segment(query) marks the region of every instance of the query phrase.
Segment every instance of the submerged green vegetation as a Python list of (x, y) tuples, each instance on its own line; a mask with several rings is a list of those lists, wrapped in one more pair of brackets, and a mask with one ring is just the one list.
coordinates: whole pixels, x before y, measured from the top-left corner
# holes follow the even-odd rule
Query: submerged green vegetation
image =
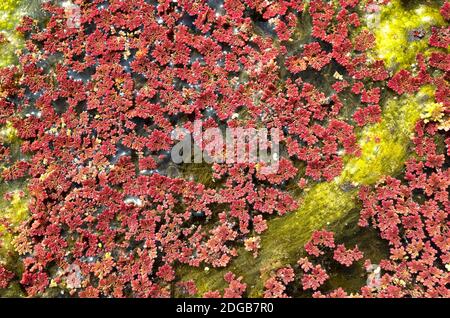
[(40, 19), (43, 13), (40, 7), (42, 0), (2, 0), (0, 3), (0, 67), (3, 67), (17, 63), (17, 50), (20, 50), (23, 46), (23, 38), (16, 30), (21, 20), (25, 15)]
[[(26, 193), (26, 180), (18, 180), (8, 182), (0, 179), (0, 217), (3, 222), (7, 222), (8, 226), (6, 228), (5, 223), (0, 224), (0, 264), (8, 266), (7, 268), (18, 275), (22, 272), (22, 266), (19, 260), (19, 256), (15, 249), (14, 242), (16, 235), (16, 231), (20, 224), (27, 219), (29, 215), (28, 210), (29, 199)], [(12, 152), (11, 154), (13, 160), (17, 159), (20, 153), (19, 149), (21, 141), (17, 136), (16, 132), (11, 123), (7, 123), (4, 127), (0, 129), (0, 144), (7, 144)], [(0, 297), (10, 297), (22, 295), (20, 286), (17, 281), (12, 283), (7, 290), (0, 290)], [(6, 167), (0, 163), (0, 173)]]
[(383, 7), (380, 13), (373, 13), (367, 17), (370, 29), (374, 32), (376, 39), (376, 45), (374, 51), (374, 58), (383, 59), (389, 69), (397, 69), (408, 68), (414, 64), (417, 52), (421, 52), (425, 54), (431, 51), (428, 43), (428, 39), (425, 34), (431, 32), (431, 26), (441, 26), (446, 24), (439, 12), (439, 5), (436, 3), (422, 4), (417, 1), (411, 1), (391, 0), (389, 4)]
[[(347, 182), (357, 185), (368, 185), (376, 183), (382, 177), (386, 175), (394, 175), (400, 170), (408, 154), (408, 147), (412, 132), (415, 124), (420, 117), (421, 112), (428, 104), (432, 103), (433, 97), (424, 92), (419, 92), (416, 96), (406, 95), (400, 98), (394, 97), (386, 101), (384, 108), (383, 117), (382, 121), (365, 129), (360, 135), (359, 143), (362, 153), (360, 157), (356, 157), (348, 158), (347, 163), (341, 176), (335, 181), (341, 184)], [(423, 105), (419, 102), (425, 99), (428, 101)]]
[(15, 51), (21, 44), (21, 38), (15, 30), (16, 27), (20, 20), (20, 19), (24, 12), (22, 9), (23, 0), (2, 0), (0, 4), (0, 68), (11, 64), (15, 62), (17, 57), (16, 56)]

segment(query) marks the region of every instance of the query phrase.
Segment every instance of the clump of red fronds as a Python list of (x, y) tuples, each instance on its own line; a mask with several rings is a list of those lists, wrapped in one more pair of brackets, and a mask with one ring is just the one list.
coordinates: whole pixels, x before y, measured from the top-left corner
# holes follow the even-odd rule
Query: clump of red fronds
[[(373, 36), (369, 31), (355, 31), (360, 25), (356, 0), (342, 0), (339, 7), (325, 0), (312, 0), (306, 8), (301, 1), (272, 2), (225, 0), (223, 9), (210, 6), (205, 2), (165, 1), (151, 4), (144, 0), (126, 1), (80, 0), (80, 28), (70, 26), (65, 9), (49, 3), (43, 4), (50, 17), (43, 26), (26, 17), (19, 29), (27, 40), (18, 66), (0, 69), (0, 125), (10, 121), (23, 141), (20, 151), (27, 156), (14, 163), (7, 145), (0, 146), (0, 159), (9, 163), (0, 176), (6, 180), (29, 177), (30, 220), (22, 225), (16, 248), (22, 256), (25, 270), (21, 281), (29, 296), (41, 294), (52, 284), (65, 288), (73, 295), (84, 297), (114, 296), (119, 297), (169, 297), (177, 265), (225, 267), (237, 253), (239, 242), (247, 242), (247, 249), (256, 254), (259, 247), (253, 233), (262, 234), (267, 228), (266, 218), (272, 215), (283, 215), (295, 210), (298, 204), (288, 191), (287, 184), (306, 186), (310, 182), (332, 180), (342, 172), (344, 155), (359, 155), (354, 125), (363, 126), (380, 120), (379, 99), (387, 86), (400, 94), (416, 91), (424, 83), (437, 85), (436, 100), (448, 106), (448, 87), (445, 76), (431, 79), (426, 68), (416, 75), (402, 70), (386, 83), (389, 76), (382, 61), (369, 61), (364, 51), (371, 48)], [(258, 163), (215, 164), (211, 167), (214, 186), (202, 184), (195, 176), (183, 175), (173, 177), (167, 173), (172, 130), (181, 126), (191, 131), (193, 120), (203, 120), (206, 127), (283, 127), (281, 141), (284, 151), (279, 154), (280, 172), (263, 176)], [(310, 15), (312, 22), (312, 40), (293, 50), (290, 44), (296, 33), (299, 14)], [(305, 273), (304, 285), (314, 289), (327, 280), (322, 268), (314, 267)], [(230, 285), (227, 296), (243, 295), (242, 280), (227, 276)], [(434, 29), (430, 39), (432, 45), (440, 47), (446, 43), (446, 29)], [(325, 90), (310, 78), (330, 78), (340, 70), (342, 77)], [(344, 101), (351, 97), (361, 101), (347, 118), (343, 115)], [(441, 69), (445, 67), (432, 54), (429, 66)], [(256, 13), (265, 28), (260, 28), (251, 18)], [(195, 286), (181, 285), (191, 295)], [(304, 171), (298, 181), (299, 165)]]
[(301, 290), (315, 292), (314, 295), (318, 297), (317, 290), (322, 288), (330, 277), (326, 268), (320, 263), (327, 258), (348, 268), (363, 258), (363, 254), (356, 245), (353, 249), (348, 249), (342, 244), (336, 245), (334, 233), (326, 230), (320, 230), (313, 233), (311, 239), (305, 245), (306, 256), (299, 259), (297, 263), (294, 267), (289, 266), (278, 269), (265, 283), (264, 297), (271, 298), (281, 298), (290, 297), (293, 285), (298, 284)]
[(285, 291), (288, 284), (294, 281), (295, 275), (294, 270), (290, 267), (281, 268), (277, 270), (275, 274), (266, 281), (264, 287), (265, 288), (264, 295), (265, 298), (284, 298), (288, 297)]
[(203, 294), (203, 298), (221, 298), (219, 297), (228, 298), (242, 298), (242, 297), (246, 290), (247, 286), (246, 284), (242, 282), (243, 277), (236, 277), (232, 272), (228, 272), (224, 275), (224, 279), (228, 286), (224, 290), (223, 295), (218, 291), (209, 291)]
[(4, 266), (0, 265), (0, 289), (7, 288), (10, 282), (13, 278), (15, 276), (14, 273), (11, 272), (7, 270)]
[[(309, 256), (300, 259), (295, 276), (299, 278), (303, 289), (315, 291), (313, 297), (449, 297), (448, 282), (448, 266), (450, 259), (449, 223), (448, 219), (450, 175), (446, 165), (450, 152), (450, 139), (443, 131), (439, 130), (437, 123), (427, 123), (419, 122), (416, 127), (415, 135), (413, 139), (415, 156), (407, 161), (405, 174), (401, 178), (387, 177), (374, 188), (366, 186), (361, 188), (359, 196), (363, 204), (360, 214), (359, 226), (364, 227), (372, 226), (379, 232), (382, 239), (388, 241), (390, 254), (388, 259), (381, 260), (377, 272), (378, 278), (370, 274), (373, 269), (370, 260), (366, 260), (365, 265), (368, 275), (367, 285), (362, 286), (359, 293), (348, 293), (342, 288), (327, 292), (324, 284), (330, 276), (320, 263), (320, 259), (328, 257), (346, 267), (352, 266), (363, 258), (363, 254), (356, 245), (353, 249), (348, 249), (342, 244), (336, 245), (333, 232), (319, 231), (314, 232), (310, 241), (304, 247)], [(288, 297), (285, 286), (273, 276), (267, 281), (265, 297)]]
[[(381, 296), (448, 297), (448, 271), (444, 266), (450, 262), (450, 248), (448, 223), (450, 175), (445, 163), (448, 158), (448, 151), (449, 137), (445, 139), (447, 150), (437, 146), (436, 141), (438, 136), (443, 136), (437, 129), (437, 124), (433, 123), (426, 124), (418, 123), (414, 140), (417, 158), (411, 159), (407, 162), (404, 180), (388, 177), (372, 191), (368, 188), (363, 188), (360, 194), (364, 207), (361, 213), (360, 225), (365, 226), (370, 224), (380, 231), (381, 237), (389, 242), (391, 255), (389, 259), (384, 261), (380, 264), (385, 273), (382, 286), (374, 295)], [(368, 289), (362, 291), (371, 294)]]

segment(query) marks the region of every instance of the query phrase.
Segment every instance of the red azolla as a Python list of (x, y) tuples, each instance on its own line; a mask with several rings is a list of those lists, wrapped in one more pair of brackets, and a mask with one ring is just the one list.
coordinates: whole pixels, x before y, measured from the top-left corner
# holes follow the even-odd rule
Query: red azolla
[(432, 66), (448, 72), (450, 71), (450, 54), (443, 53), (439, 52), (432, 52), (429, 60), (429, 64)]
[(25, 161), (20, 160), (22, 161), (18, 161), (11, 166), (2, 171), (1, 176), (2, 174), (2, 178), (6, 181), (16, 180), (25, 176), (28, 172), (28, 170), (30, 166), (30, 164)]
[(434, 84), (436, 87), (435, 97), (436, 101), (442, 103), (446, 108), (450, 107), (450, 86), (447, 81), (442, 78), (438, 78), (433, 80)]
[(363, 126), (369, 123), (371, 124), (379, 122), (381, 119), (381, 109), (379, 105), (370, 105), (370, 106), (363, 108), (358, 109), (354, 114), (353, 117), (358, 126)]
[(440, 10), (441, 15), (447, 20), (450, 20), (450, 3), (449, 1), (445, 1), (445, 2), (442, 6)]
[(379, 102), (380, 96), (381, 91), (380, 88), (373, 88), (375, 89), (368, 90), (364, 90), (362, 91), (361, 100), (364, 103), (376, 104)]
[(236, 278), (236, 276), (231, 272), (227, 272), (224, 277), (225, 281), (229, 284), (224, 290), (223, 298), (242, 298), (247, 286), (246, 284), (241, 282), (243, 278), (241, 277)]
[(275, 28), (275, 30), (279, 39), (282, 41), (287, 41), (289, 40), (291, 36), (291, 32), (288, 27), (283, 21), (279, 20), (277, 20)]
[(219, 291), (208, 291), (203, 294), (203, 298), (221, 298), (221, 295)]
[(177, 282), (177, 286), (180, 290), (182, 294), (185, 294), (189, 296), (195, 296), (193, 295), (197, 294), (197, 288), (195, 282), (192, 280), (188, 280), (190, 281), (185, 281)]
[(356, 94), (360, 94), (364, 87), (364, 84), (363, 83), (358, 81), (354, 83), (351, 89), (352, 93)]
[(381, 60), (377, 60), (369, 65), (366, 69), (365, 72), (361, 72), (360, 74), (355, 74), (355, 78), (356, 77), (360, 79), (362, 77), (366, 77), (371, 79), (375, 81), (382, 81), (388, 78), (389, 74), (385, 67), (384, 63), (385, 62)]
[(157, 164), (155, 160), (151, 157), (144, 157), (139, 160), (139, 170), (142, 171), (149, 171), (157, 168)]
[(326, 294), (323, 294), (319, 291), (314, 292), (312, 296), (314, 298), (347, 298), (348, 296), (347, 292), (345, 292), (345, 290), (340, 287)]
[(291, 73), (296, 74), (306, 70), (308, 65), (306, 60), (302, 57), (296, 56), (291, 56), (287, 58), (285, 63), (287, 68)]
[(132, 178), (135, 174), (135, 166), (132, 162), (131, 157), (127, 156), (121, 156), (118, 160), (116, 164), (111, 171), (108, 176), (108, 180), (113, 184), (118, 184), (123, 183)]
[(329, 293), (328, 296), (330, 298), (347, 298), (348, 296), (347, 292), (341, 288), (340, 287), (335, 290)]
[(305, 189), (308, 184), (308, 180), (304, 178), (300, 178), (299, 182), (297, 184), (300, 189)]
[(284, 292), (286, 287), (283, 283), (279, 281), (276, 277), (271, 277), (265, 282), (264, 287), (264, 292), (263, 297), (266, 298), (286, 298), (287, 296)]
[[(307, 3), (312, 22), (312, 36), (321, 41), (306, 44), (302, 54), (290, 50), (298, 44), (287, 40), (298, 24), (297, 14), (304, 9), (302, 1), (225, 1), (223, 9), (200, 3), (162, 1), (156, 8), (147, 1), (138, 0), (131, 2), (110, 1), (102, 10), (94, 5), (80, 5), (83, 28), (75, 30), (63, 27), (67, 18), (63, 9), (46, 4), (50, 19), (40, 26), (27, 19), (21, 29), (26, 35), (33, 31), (20, 58), (20, 67), (0, 71), (2, 97), (0, 103), (0, 124), (10, 120), (24, 141), (22, 150), (30, 154), (29, 170), (20, 162), (2, 173), (8, 178), (18, 177), (27, 170), (30, 177), (29, 189), (33, 202), (30, 222), (23, 226), (17, 249), (32, 256), (24, 262), (28, 270), (23, 278), (24, 287), (32, 294), (44, 292), (47, 279), (58, 279), (49, 266), (67, 267), (67, 262), (79, 265), (82, 275), (68, 274), (70, 285), (80, 287), (79, 296), (104, 296), (165, 297), (170, 295), (166, 282), (174, 280), (173, 266), (177, 262), (193, 266), (225, 266), (237, 255), (236, 240), (246, 239), (247, 247), (255, 252), (257, 240), (248, 239), (251, 229), (259, 234), (268, 227), (263, 214), (284, 214), (295, 209), (298, 204), (285, 188), (287, 182), (296, 182), (298, 162), (307, 167), (304, 175), (300, 177), (299, 186), (305, 188), (310, 180), (331, 180), (343, 170), (342, 148), (349, 154), (358, 154), (358, 149), (350, 118), (337, 120), (344, 106), (344, 88), (354, 84), (352, 93), (361, 95), (361, 102), (371, 104), (354, 112), (354, 119), (360, 125), (378, 121), (380, 92), (370, 82), (386, 80), (388, 74), (382, 61), (369, 62), (363, 51), (373, 46), (373, 35), (366, 31), (359, 32), (352, 44), (350, 31), (361, 24), (354, 9), (358, 0), (339, 0), (339, 9), (331, 2), (314, 0)], [(402, 251), (414, 257), (426, 232), (442, 259), (448, 259), (446, 235), (441, 224), (445, 218), (447, 174), (442, 172), (443, 158), (431, 139), (424, 138), (416, 144), (418, 154), (427, 158), (422, 167), (409, 168), (407, 176), (408, 188), (387, 179), (385, 188), (379, 185), (374, 196), (368, 189), (364, 192), (362, 219), (373, 222), (393, 247), (392, 272), (401, 273), (399, 262)], [(228, 125), (234, 127), (282, 127), (289, 154), (281, 158), (279, 174), (262, 176), (258, 165), (222, 164), (213, 165), (213, 182), (220, 180), (220, 189), (196, 183), (188, 170), (180, 172), (168, 162), (172, 131), (179, 126), (191, 129), (195, 119), (205, 119), (205, 127), (219, 127), (229, 118)], [(331, 62), (331, 56), (343, 67), (335, 75), (334, 94), (310, 83), (308, 74), (302, 73), (309, 65), (315, 73)], [(414, 91), (429, 80), (423, 58), (418, 75), (399, 73), (389, 83), (399, 93)], [(293, 277), (291, 269), (282, 269), (267, 283), (269, 295), (285, 296), (285, 286)], [(438, 256), (423, 244), (427, 251), (415, 268), (421, 268), (419, 284), (438, 272), (429, 266)], [(334, 248), (334, 238), (313, 236), (306, 248), (311, 254), (320, 256), (324, 248)], [(448, 87), (444, 75), (433, 80), (436, 89), (436, 101), (448, 105)], [(245, 288), (239, 278), (227, 274), (228, 296), (242, 296)], [(430, 40), (438, 46), (445, 44), (447, 30), (435, 28)], [(317, 288), (327, 275), (317, 269), (319, 280), (305, 276), (308, 288)], [(411, 203), (411, 190), (423, 191), (427, 204)], [(40, 65), (48, 63), (53, 55), (61, 56), (65, 63), (44, 70)], [(262, 17), (260, 34), (256, 33), (249, 13), (255, 11)], [(296, 54), (286, 59), (286, 67), (295, 76), (287, 81), (278, 64), (290, 54)], [(430, 58), (429, 65), (446, 70), (436, 51)], [(37, 108), (36, 115), (23, 118), (13, 114), (28, 110), (28, 105)], [(308, 275), (317, 267), (305, 260), (300, 267)], [(216, 220), (212, 209), (219, 206), (223, 210)], [(443, 292), (434, 286), (428, 292), (435, 295)], [(175, 180), (160, 174), (177, 175)], [(191, 284), (179, 288), (194, 290)], [(284, 43), (280, 46), (273, 31)], [(434, 130), (429, 125), (424, 135)], [(375, 4), (370, 10), (380, 10)], [(2, 157), (10, 154), (1, 150)]]
[(362, 30), (357, 36), (355, 39), (355, 43), (354, 45), (356, 50), (361, 51), (365, 51), (374, 47), (375, 43), (375, 36), (370, 31), (366, 30)]
[(342, 92), (343, 90), (349, 86), (349, 83), (347, 81), (343, 80), (344, 81), (339, 81), (333, 84), (332, 86), (334, 90), (338, 93)]
[(332, 22), (333, 17), (335, 12), (333, 4), (329, 3), (329, 4), (320, 0), (315, 1), (311, 1), (309, 9), (309, 13), (310, 13), (313, 19), (313, 24), (312, 35), (323, 40), (327, 40), (327, 33), (326, 31), (328, 27)]
[(225, 0), (223, 6), (227, 13), (230, 18), (236, 21), (239, 21), (243, 16), (244, 11), (245, 9), (245, 5), (239, 0)]
[(156, 274), (159, 278), (163, 279), (165, 282), (169, 282), (173, 280), (175, 277), (175, 272), (172, 267), (168, 264), (167, 264), (160, 266)]
[(9, 271), (2, 265), (0, 265), (0, 289), (7, 288), (10, 282), (13, 278), (15, 274)]
[(268, 227), (266, 220), (264, 220), (262, 215), (258, 215), (253, 217), (253, 225), (256, 233), (260, 234), (265, 231)]
[(443, 48), (447, 48), (450, 44), (450, 27), (444, 27), (440, 28), (436, 27), (432, 27), (432, 34), (429, 40), (429, 44), (433, 46)]
[(335, 249), (333, 258), (341, 264), (347, 266), (347, 267), (351, 266), (354, 262), (359, 260), (363, 257), (363, 253), (359, 251), (358, 247), (356, 245), (354, 249), (347, 250), (343, 244), (339, 244)]
[(324, 254), (324, 252), (319, 248), (321, 247), (334, 248), (335, 246), (334, 238), (334, 234), (335, 233), (324, 230), (320, 231), (317, 231), (313, 232), (311, 239), (305, 246), (305, 250), (311, 255), (318, 256)]
[[(436, 201), (448, 202), (448, 177), (444, 177), (442, 169), (444, 162), (443, 151), (436, 148), (435, 139), (430, 137), (438, 133), (433, 123), (426, 124), (419, 122), (416, 126), (416, 135), (414, 139), (415, 151), (420, 159), (412, 159), (407, 162), (404, 182), (389, 176), (373, 190), (365, 188), (360, 193), (360, 197), (363, 202), (363, 209), (361, 213), (361, 224), (366, 226), (370, 223), (381, 232), (381, 237), (387, 240), (391, 246), (389, 260), (381, 260), (380, 267), (388, 273), (381, 277), (381, 283), (379, 289), (372, 294), (378, 297), (401, 297), (405, 296), (422, 297), (433, 294), (443, 296), (447, 291), (440, 279), (446, 259), (439, 259), (438, 253), (448, 254), (448, 243), (444, 243), (443, 237), (448, 236), (448, 230), (442, 225), (446, 223), (446, 214)], [(414, 280), (417, 284), (411, 285), (400, 285), (396, 284), (399, 280), (407, 282)], [(368, 290), (364, 289), (362, 294), (369, 297)]]
[(290, 267), (283, 267), (285, 268), (278, 269), (276, 273), (276, 277), (278, 278), (286, 285), (294, 280), (294, 272), (292, 268)]
[[(262, 6), (265, 6), (264, 11), (263, 18), (265, 19), (269, 19), (276, 16), (277, 15), (283, 15), (285, 14), (288, 7), (289, 2), (287, 1), (281, 1), (279, 2), (273, 2), (271, 3), (261, 2)], [(246, 1), (247, 3), (251, 1)]]
[(263, 174), (261, 169), (256, 173), (257, 178), (261, 180), (266, 180), (272, 184), (279, 184), (292, 178), (296, 176), (298, 170), (291, 161), (285, 158), (280, 158), (278, 164), (278, 168), (275, 173), (267, 174), (268, 173)]
[(47, 274), (43, 272), (36, 273), (27, 271), (23, 273), (22, 278), (20, 282), (25, 288), (30, 296), (34, 296), (38, 294), (38, 293), (42, 293), (47, 287), (49, 283), (49, 278)]
[(260, 237), (250, 237), (244, 241), (245, 250), (253, 253), (253, 256), (256, 258), (258, 255), (258, 250), (259, 250), (261, 246), (260, 245), (261, 240)]
[(92, 286), (88, 286), (87, 288), (79, 293), (79, 296), (82, 298), (98, 298), (100, 294), (99, 290)]
[(316, 70), (320, 70), (331, 61), (331, 55), (323, 50), (318, 42), (314, 42), (309, 44), (305, 45), (304, 50), (302, 54), (304, 60), (307, 61), (308, 65), (312, 67), (312, 68)]
[(405, 70), (401, 70), (390, 79), (387, 86), (396, 92), (400, 95), (406, 93), (412, 93), (416, 91), (419, 87), (419, 86), (409, 71)]
[(288, 297), (285, 291), (287, 285), (293, 281), (295, 276), (294, 271), (289, 265), (288, 267), (284, 267), (277, 270), (275, 274), (273, 275), (265, 282), (264, 287), (265, 288), (264, 293), (264, 298), (286, 298)]
[(316, 265), (306, 273), (304, 273), (301, 279), (301, 283), (303, 290), (311, 289), (315, 291), (316, 290), (326, 281), (329, 277), (327, 273), (322, 267), (321, 265)]

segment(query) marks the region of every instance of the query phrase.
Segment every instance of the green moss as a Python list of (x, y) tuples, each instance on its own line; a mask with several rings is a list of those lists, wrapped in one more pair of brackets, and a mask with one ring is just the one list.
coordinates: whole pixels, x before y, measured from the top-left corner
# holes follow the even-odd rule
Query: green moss
[(18, 141), (17, 131), (16, 130), (13, 126), (11, 122), (7, 122), (6, 125), (0, 128), (0, 142), (10, 144)]
[[(22, 263), (18, 254), (15, 249), (14, 242), (18, 225), (28, 218), (28, 206), (29, 200), (27, 196), (20, 195), (20, 188), (24, 185), (15, 183), (13, 184), (3, 184), (0, 188), (0, 217), (7, 220), (10, 225), (7, 229), (4, 225), (0, 225), (0, 263), (7, 266), (6, 267), (11, 271), (15, 273), (16, 277), (20, 277), (23, 270)], [(14, 280), (7, 289), (0, 290), (0, 297), (14, 297), (23, 296), (23, 292), (17, 280)], [(11, 200), (7, 201), (3, 199), (4, 193), (13, 191), (13, 196)], [(15, 187), (16, 190), (12, 191)]]
[(8, 207), (3, 211), (2, 216), (7, 218), (13, 226), (18, 226), (22, 222), (28, 217), (28, 199), (20, 195), (18, 191), (13, 193), (12, 199)]
[[(429, 5), (423, 5), (416, 1), (409, 1), (406, 5), (401, 0), (391, 0), (389, 4), (382, 7), (380, 14), (373, 14), (366, 16), (372, 27), (376, 37), (376, 44), (373, 58), (383, 59), (388, 67), (393, 70), (403, 68), (408, 68), (414, 63), (416, 56), (419, 52), (426, 53), (429, 49), (428, 42), (431, 26), (441, 26), (446, 24), (439, 12), (439, 6), (436, 2), (433, 6)], [(420, 29), (428, 35), (421, 38), (411, 38), (411, 31)]]
[[(400, 169), (408, 154), (408, 145), (414, 127), (422, 112), (429, 105), (434, 104), (425, 92), (421, 92), (415, 96), (406, 95), (399, 98), (395, 97), (387, 101), (383, 113), (383, 120), (379, 123), (369, 127), (362, 132), (359, 144), (362, 152), (361, 156), (348, 159), (344, 171), (338, 180), (366, 185), (373, 184), (383, 176), (395, 174)], [(428, 101), (423, 103), (424, 98)]]
[(0, 21), (0, 28), (3, 30), (10, 30), (14, 28), (16, 22), (15, 20), (17, 9), (21, 3), (23, 1), (19, 0), (3, 0), (0, 4), (0, 12), (2, 13)]
[[(0, 126), (0, 144), (7, 145), (10, 151), (11, 160), (13, 161), (17, 160), (20, 156), (20, 149), (21, 141), (17, 135), (17, 130), (13, 126), (11, 122), (7, 122), (6, 125)], [(7, 168), (10, 163), (2, 162), (0, 160), (0, 173), (6, 168)]]
[[(16, 236), (18, 227), (21, 223), (27, 219), (29, 214), (28, 211), (29, 197), (24, 192), (26, 185), (26, 181), (20, 180), (6, 182), (0, 178), (0, 218), (9, 224), (8, 229), (4, 225), (0, 225), (0, 263), (6, 266), (10, 270), (16, 273), (18, 278), (22, 270), (22, 265), (14, 246), (14, 240)], [(19, 158), (21, 141), (17, 135), (17, 131), (9, 121), (4, 126), (0, 128), (0, 144), (8, 145), (11, 152), (11, 160), (14, 161)], [(0, 297), (9, 297), (20, 296), (23, 294), (18, 282), (14, 281), (8, 289), (0, 290)], [(8, 163), (0, 162), (0, 174), (4, 168), (8, 167)], [(11, 199), (7, 200), (3, 197), (8, 193), (12, 194)]]
[(19, 34), (15, 30), (15, 29), (24, 13), (22, 9), (23, 0), (2, 0), (0, 4), (0, 34), (2, 34), (5, 40), (4, 43), (0, 43), (0, 68), (14, 63), (17, 59), (15, 52), (16, 49), (20, 48), (22, 44), (22, 40)]
[[(14, 183), (4, 183), (0, 188), (0, 217), (8, 222), (10, 226), (6, 229), (2, 224), (0, 227), (0, 261), (5, 261), (9, 253), (14, 252), (14, 248), (13, 243), (15, 235), (15, 231), (21, 223), (27, 219), (29, 214), (28, 206), (29, 200), (28, 196), (23, 194), (22, 188), (23, 184), (19, 181)], [(4, 195), (8, 192), (12, 193), (12, 197), (11, 200), (5, 200)]]

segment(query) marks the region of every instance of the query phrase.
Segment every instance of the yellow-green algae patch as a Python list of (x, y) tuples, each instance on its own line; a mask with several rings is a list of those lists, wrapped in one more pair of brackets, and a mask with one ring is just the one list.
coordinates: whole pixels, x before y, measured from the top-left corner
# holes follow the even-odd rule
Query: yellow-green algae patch
[(426, 5), (416, 1), (409, 1), (391, 0), (390, 3), (382, 7), (381, 12), (369, 14), (366, 18), (370, 21), (369, 26), (376, 36), (375, 48), (373, 53), (377, 59), (383, 59), (388, 67), (393, 70), (410, 67), (414, 63), (417, 52), (424, 52), (425, 54), (431, 49), (428, 44), (429, 35), (431, 31), (431, 26), (444, 26), (445, 22), (439, 11), (439, 5), (436, 1), (433, 5)]
[[(15, 190), (11, 190), (11, 185), (6, 185), (2, 184), (0, 188), (0, 194), (2, 198), (0, 201), (0, 217), (8, 223), (8, 226), (0, 225), (0, 264), (4, 265), (9, 270), (15, 273), (16, 277), (20, 277), (23, 269), (22, 263), (18, 254), (15, 249), (14, 242), (17, 232), (16, 232), (18, 225), (28, 218), (28, 207), (29, 201), (28, 196), (21, 191), (22, 184), (14, 184)], [(0, 297), (13, 297), (24, 296), (20, 286), (17, 280), (13, 280), (7, 289), (0, 290)], [(3, 195), (7, 192), (12, 193), (12, 198), (9, 202), (3, 199)]]
[[(28, 218), (28, 206), (29, 200), (26, 194), (21, 189), (19, 184), (15, 184), (15, 190), (10, 189), (11, 185), (6, 184), (1, 186), (0, 191), (0, 195), (2, 195), (2, 199), (0, 203), (0, 217), (8, 222), (8, 229), (4, 225), (0, 225), (0, 262), (5, 263), (9, 263), (15, 252), (13, 241), (16, 233), (14, 233), (15, 229), (24, 221)], [(4, 200), (3, 197), (8, 192), (11, 196), (11, 200)]]
[[(8, 268), (8, 270), (12, 271), (19, 275), (22, 269), (22, 266), (14, 246), (14, 241), (17, 231), (19, 225), (28, 218), (29, 214), (28, 208), (29, 198), (25, 190), (26, 186), (26, 181), (20, 180), (7, 182), (0, 177), (0, 218), (4, 224), (0, 224), (0, 263)], [(0, 144), (8, 145), (11, 151), (13, 161), (17, 159), (21, 142), (17, 135), (17, 131), (9, 121), (4, 126), (0, 128)], [(0, 297), (21, 296), (22, 292), (17, 281), (13, 281), (8, 289), (0, 290)], [(6, 163), (0, 162), (0, 172), (7, 168)], [(5, 198), (6, 194), (9, 198)]]
[(18, 142), (17, 132), (15, 128), (13, 126), (11, 122), (7, 122), (5, 126), (0, 128), (0, 139), (1, 143), (11, 144), (17, 142)]
[(425, 105), (433, 103), (432, 97), (420, 92), (417, 96), (411, 96), (407, 95), (399, 99), (396, 97), (387, 101), (385, 107), (383, 114), (383, 120), (379, 123), (365, 129), (361, 135), (359, 143), (362, 153), (360, 157), (355, 157), (348, 159), (342, 174), (337, 180), (339, 182), (351, 182), (357, 185), (363, 184), (368, 185), (373, 184), (386, 175), (392, 175), (396, 173), (408, 155), (408, 144), (415, 124), (420, 117), (421, 111), (425, 107), (419, 103), (423, 100), (428, 100)]
[(3, 38), (0, 42), (0, 67), (4, 67), (13, 64), (17, 58), (15, 51), (22, 45), (22, 40), (19, 34), (15, 30), (20, 20), (24, 13), (22, 9), (23, 0), (1, 0), (0, 5), (0, 39)]

